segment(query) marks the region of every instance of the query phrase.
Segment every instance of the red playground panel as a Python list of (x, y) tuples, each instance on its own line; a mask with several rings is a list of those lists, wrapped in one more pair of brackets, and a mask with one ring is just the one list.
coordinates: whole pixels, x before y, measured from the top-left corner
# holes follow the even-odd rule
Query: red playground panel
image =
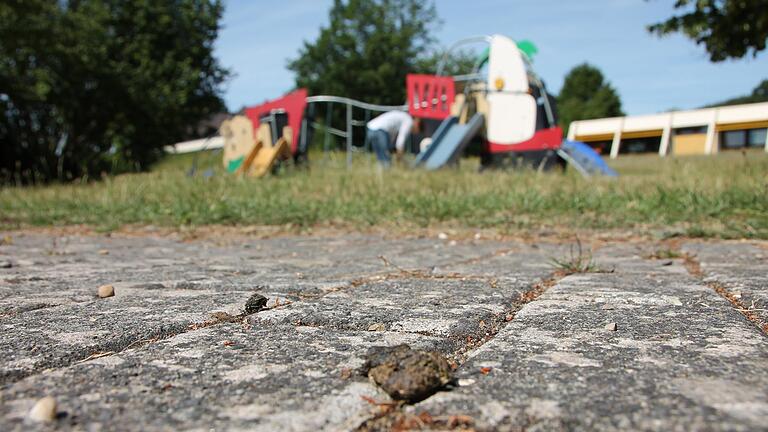
[(562, 129), (559, 127), (538, 130), (531, 139), (514, 145), (502, 144), (498, 144), (488, 141), (488, 151), (491, 153), (518, 152), (524, 151), (547, 150), (555, 150), (560, 148), (562, 141)]
[(407, 91), (408, 110), (411, 115), (415, 117), (442, 120), (450, 116), (450, 108), (455, 99), (455, 85), (452, 77), (447, 77), (428, 75), (408, 74), (406, 79)]
[(293, 139), (291, 143), (291, 150), (293, 154), (296, 154), (301, 132), (300, 128), (306, 105), (307, 105), (307, 89), (299, 89), (278, 99), (266, 102), (260, 105), (250, 107), (245, 109), (245, 114), (251, 121), (255, 130), (260, 123), (260, 119), (263, 115), (271, 113), (274, 110), (284, 110), (288, 117), (288, 126), (292, 129), (293, 135)]

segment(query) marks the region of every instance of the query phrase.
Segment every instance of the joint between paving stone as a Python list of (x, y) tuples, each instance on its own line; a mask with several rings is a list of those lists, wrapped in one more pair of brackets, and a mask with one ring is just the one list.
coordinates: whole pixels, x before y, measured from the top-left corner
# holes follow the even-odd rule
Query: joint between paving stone
[(535, 300), (550, 288), (555, 285), (563, 278), (568, 275), (561, 272), (553, 272), (552, 274), (535, 283), (527, 290), (521, 293), (518, 300), (513, 303), (509, 309), (498, 314), (499, 319), (496, 326), (491, 327), (491, 330), (485, 338), (480, 339), (476, 342), (470, 341), (451, 355), (460, 365), (466, 360), (467, 353), (480, 347), (494, 338), (509, 322), (513, 321), (518, 311), (527, 304)]
[[(452, 430), (458, 427), (472, 427), (473, 419), (466, 416), (444, 416), (424, 418), (423, 416), (406, 414), (403, 410), (408, 403), (402, 401), (396, 402), (378, 402), (373, 400), (366, 400), (379, 411), (359, 425), (354, 430), (358, 432), (364, 432), (380, 430), (409, 430), (415, 428), (419, 429), (436, 427), (440, 429)], [(520, 295), (519, 299), (507, 310), (499, 314), (497, 323), (485, 337), (476, 341), (470, 340), (447, 357), (451, 359), (451, 366), (454, 371), (464, 364), (470, 351), (477, 349), (493, 339), (507, 325), (514, 320), (516, 314), (523, 306), (534, 301), (563, 278), (568, 275), (561, 272), (555, 272), (536, 283)]]
[(739, 298), (729, 291), (727, 287), (717, 281), (707, 280), (699, 262), (696, 257), (690, 254), (683, 254), (684, 264), (689, 273), (730, 303), (735, 310), (744, 316), (747, 320), (758, 328), (764, 336), (768, 336), (768, 322), (764, 322), (753, 310), (742, 302)]

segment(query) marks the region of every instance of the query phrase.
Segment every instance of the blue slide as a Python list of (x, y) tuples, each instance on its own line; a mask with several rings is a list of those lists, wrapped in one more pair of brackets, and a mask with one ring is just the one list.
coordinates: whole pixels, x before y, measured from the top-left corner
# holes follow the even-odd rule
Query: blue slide
[(557, 154), (570, 164), (584, 176), (597, 175), (604, 175), (614, 177), (619, 176), (616, 172), (608, 166), (598, 153), (588, 145), (577, 141), (564, 140)]
[(458, 119), (452, 116), (445, 119), (432, 136), (432, 142), (429, 147), (420, 153), (415, 160), (414, 166), (422, 166), (429, 170), (435, 170), (457, 160), (460, 156), (473, 137), (477, 135), (484, 122), (484, 118), (482, 114), (478, 113), (471, 118), (467, 124), (458, 124)]

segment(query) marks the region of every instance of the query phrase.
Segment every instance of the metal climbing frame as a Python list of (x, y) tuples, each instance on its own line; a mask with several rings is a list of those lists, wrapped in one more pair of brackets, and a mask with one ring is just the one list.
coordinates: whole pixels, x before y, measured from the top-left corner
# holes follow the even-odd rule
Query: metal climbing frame
[[(354, 126), (365, 126), (370, 118), (370, 112), (385, 112), (397, 110), (406, 111), (408, 105), (392, 106), (371, 104), (344, 97), (332, 96), (311, 96), (306, 99), (308, 104), (319, 104), (324, 103), (329, 104), (326, 114), (326, 123), (323, 125), (309, 119), (305, 116), (302, 122), (301, 128), (301, 148), (306, 149), (307, 145), (308, 130), (310, 127), (316, 130), (320, 128), (324, 128), (324, 151), (327, 151), (330, 143), (331, 135), (334, 135), (346, 140), (346, 160), (348, 168), (352, 164), (353, 140)], [(332, 116), (332, 108), (333, 104), (341, 104), (346, 106), (346, 125), (345, 130), (338, 129), (331, 126)], [(362, 109), (365, 113), (365, 120), (356, 120), (353, 116), (353, 108)]]

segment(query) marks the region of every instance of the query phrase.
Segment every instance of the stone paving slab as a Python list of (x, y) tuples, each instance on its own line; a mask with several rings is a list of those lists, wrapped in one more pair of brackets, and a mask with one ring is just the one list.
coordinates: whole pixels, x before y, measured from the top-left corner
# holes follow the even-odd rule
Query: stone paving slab
[(0, 393), (0, 413), (5, 430), (27, 430), (34, 425), (24, 421), (25, 414), (40, 395), (55, 394), (63, 412), (68, 414), (59, 421), (59, 426), (66, 429), (151, 430), (240, 430), (269, 431), (348, 430), (356, 427), (372, 414), (373, 407), (361, 397), (383, 400), (387, 396), (367, 381), (353, 375), (352, 371), (362, 365), (368, 346), (407, 343), (426, 349), (433, 349), (442, 343), (439, 339), (393, 332), (332, 332), (315, 328), (290, 328), (248, 329), (236, 324), (222, 324), (183, 334), (145, 347), (38, 375), (16, 383)]
[[(0, 246), (0, 430), (320, 430), (391, 429), (412, 414), (427, 412), (435, 418), (459, 418), (458, 423), (410, 423), (425, 428), (469, 427), (482, 430), (768, 430), (768, 351), (765, 334), (713, 288), (714, 281), (750, 300), (764, 301), (765, 243), (688, 242), (678, 251), (668, 243), (583, 241), (583, 252), (600, 272), (563, 276), (563, 264), (575, 259), (576, 242), (458, 241), (447, 238), (394, 239), (361, 233), (327, 237), (227, 238), (187, 241), (179, 237), (60, 236), (10, 232), (14, 244)], [(354, 373), (371, 347), (402, 344), (443, 353), (458, 366), (455, 384), (415, 405), (395, 406), (378, 387)], [(58, 419), (47, 426), (24, 419), (36, 400), (50, 393), (59, 402)], [(233, 323), (210, 320), (214, 311), (237, 315), (253, 292), (269, 297), (268, 308)], [(97, 299), (95, 289), (106, 282), (115, 285), (116, 297)], [(689, 272), (691, 261), (679, 252), (697, 256), (703, 275)], [(604, 329), (615, 321), (616, 332)]]
[(121, 351), (134, 344), (153, 339), (166, 337), (186, 331), (189, 326), (202, 323), (211, 318), (211, 314), (218, 311), (234, 314), (240, 313), (251, 292), (190, 292), (182, 290), (161, 290), (148, 296), (145, 290), (130, 289), (118, 286), (114, 297), (71, 305), (41, 309), (8, 317), (0, 321), (0, 327), (4, 335), (0, 344), (0, 385), (20, 379), (28, 375), (50, 368), (65, 366), (85, 359), (92, 355), (106, 352)]
[(768, 248), (754, 244), (743, 242), (729, 242), (720, 244), (689, 243), (685, 244), (682, 249), (698, 262), (707, 282), (713, 282), (723, 287), (745, 308), (749, 309), (759, 318), (762, 325), (768, 326)]
[[(537, 299), (523, 307), (512, 322), (490, 341), (472, 353), (459, 370), (460, 388), (451, 392), (442, 392), (408, 410), (412, 413), (427, 412), (433, 416), (466, 415), (474, 419), (474, 426), (483, 430), (766, 430), (768, 410), (768, 349), (766, 337), (711, 289), (684, 275), (659, 274), (638, 278), (630, 270), (625, 272), (568, 276)], [(617, 323), (616, 331), (605, 330), (608, 323)], [(625, 260), (625, 269), (633, 261)]]
[(658, 274), (679, 275), (688, 275), (687, 269), (683, 266), (684, 258), (681, 253), (667, 245), (662, 245), (650, 243), (635, 243), (623, 244), (608, 244), (596, 250), (592, 255), (593, 262), (599, 271), (626, 273), (631, 273), (639, 275), (654, 275)]
[(531, 277), (546, 278), (552, 274), (554, 261), (558, 259), (567, 259), (569, 248), (569, 244), (537, 243), (532, 244), (516, 243), (506, 244), (487, 255), (483, 255), (481, 259), (469, 259), (435, 268), (435, 273), (448, 274), (454, 273), (508, 279), (522, 278), (527, 280)]
[(297, 302), (283, 308), (268, 311), (250, 316), (248, 321), (258, 326), (278, 324), (317, 327), (341, 330), (372, 331), (394, 331), (446, 338), (452, 341), (454, 352), (471, 341), (478, 341), (495, 332), (519, 299), (521, 294), (538, 280), (531, 276), (528, 281), (483, 280), (474, 278), (454, 279), (408, 277), (403, 274), (402, 279), (365, 283), (353, 289), (334, 292), (314, 301)]
[[(268, 286), (294, 292), (315, 289), (322, 291), (344, 285), (363, 276), (392, 271), (379, 256), (386, 256), (400, 266), (416, 268), (431, 268), (461, 259), (472, 259), (504, 246), (490, 241), (479, 245), (461, 243), (451, 246), (450, 242), (433, 239), (393, 240), (352, 235), (347, 237), (330, 239), (286, 239), (246, 240), (224, 247), (205, 242), (190, 243), (156, 238), (128, 238), (97, 236), (93, 237), (28, 235), (17, 235), (14, 244), (0, 246), (0, 260), (11, 264), (12, 268), (0, 269), (0, 315), (55, 305), (89, 301), (92, 289), (103, 284), (121, 282), (156, 284), (213, 289), (230, 286)], [(311, 272), (311, 282), (306, 276)]]

